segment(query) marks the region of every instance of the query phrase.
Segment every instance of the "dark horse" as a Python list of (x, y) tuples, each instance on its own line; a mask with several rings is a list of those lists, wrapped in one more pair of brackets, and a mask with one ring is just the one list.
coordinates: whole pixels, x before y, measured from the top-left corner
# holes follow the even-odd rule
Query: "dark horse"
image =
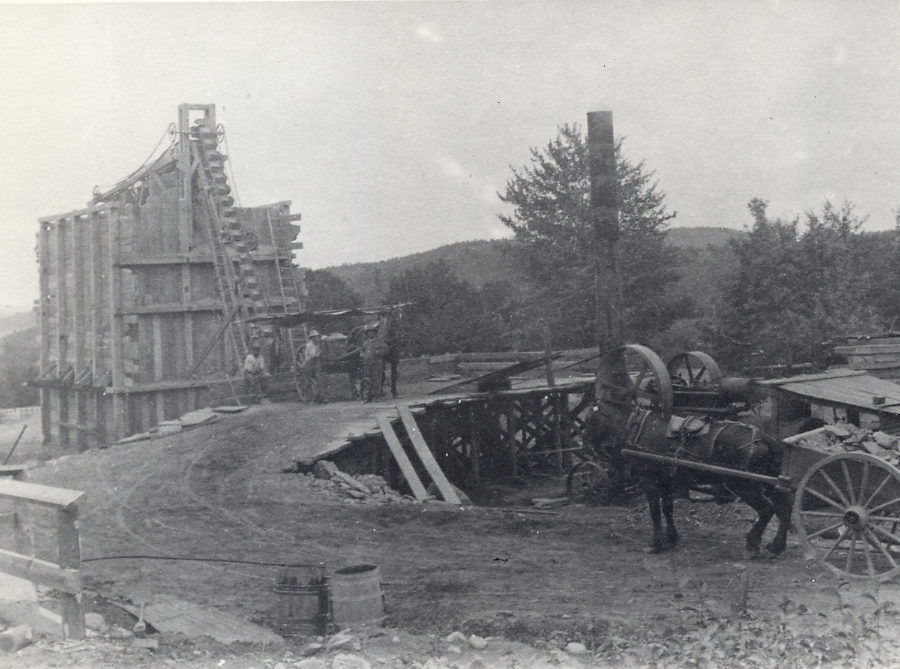
[[(791, 496), (764, 482), (685, 467), (677, 468), (669, 463), (621, 455), (622, 448), (707, 463), (732, 470), (775, 477), (779, 476), (784, 447), (781, 442), (748, 423), (697, 416), (668, 418), (646, 409), (601, 402), (594, 407), (588, 420), (587, 435), (593, 447), (609, 457), (613, 479), (625, 477), (635, 481), (646, 495), (653, 528), (651, 552), (660, 552), (677, 544), (679, 537), (673, 518), (673, 496), (678, 487), (706, 484), (721, 486), (755, 510), (759, 517), (745, 538), (748, 554), (758, 555), (763, 534), (773, 515), (778, 518), (779, 526), (774, 539), (765, 548), (777, 555), (784, 551), (791, 518)], [(662, 515), (667, 523), (663, 532)]]

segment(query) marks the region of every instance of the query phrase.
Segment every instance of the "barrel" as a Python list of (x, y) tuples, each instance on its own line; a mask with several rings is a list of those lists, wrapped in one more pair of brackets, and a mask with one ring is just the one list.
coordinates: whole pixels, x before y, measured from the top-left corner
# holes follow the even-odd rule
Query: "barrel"
[(289, 638), (320, 635), (324, 633), (327, 614), (327, 593), (324, 579), (312, 578), (308, 584), (299, 584), (297, 577), (286, 569), (279, 577), (277, 584), (272, 588), (276, 598), (276, 611), (275, 626), (280, 635)]
[(380, 626), (384, 619), (384, 596), (382, 588), (379, 567), (375, 565), (362, 564), (336, 570), (330, 580), (332, 615), (335, 623), (341, 627)]

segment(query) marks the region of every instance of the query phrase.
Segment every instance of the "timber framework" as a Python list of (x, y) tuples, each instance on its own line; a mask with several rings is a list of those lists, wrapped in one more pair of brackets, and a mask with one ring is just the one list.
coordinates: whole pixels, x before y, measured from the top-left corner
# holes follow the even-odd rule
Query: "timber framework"
[(108, 191), (96, 194), (86, 208), (40, 219), (37, 250), (40, 273), (40, 369), (35, 384), (40, 387), (44, 441), (79, 450), (141, 432), (217, 400), (217, 388), (227, 387), (232, 397), (243, 359), (252, 343), (261, 344), (273, 372), (295, 373), (295, 348), (302, 344), (303, 332), (276, 333), (253, 324), (261, 317), (303, 312), (306, 293), (302, 273), (291, 260), (300, 228), (289, 200), (252, 208), (236, 205), (219, 147), (224, 135), (211, 104), (181, 104), (178, 109), (178, 122), (169, 126), (170, 146), (159, 156)]

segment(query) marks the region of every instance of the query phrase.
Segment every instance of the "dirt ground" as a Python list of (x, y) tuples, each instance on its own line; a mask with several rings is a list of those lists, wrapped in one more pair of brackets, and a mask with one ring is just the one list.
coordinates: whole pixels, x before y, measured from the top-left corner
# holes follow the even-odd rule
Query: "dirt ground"
[[(479, 498), (492, 497), (496, 505), (473, 507), (357, 500), (331, 492), (308, 475), (282, 472), (294, 462), (341, 435), (341, 427), (391, 405), (344, 402), (305, 406), (283, 403), (260, 406), (175, 435), (48, 460), (31, 471), (28, 480), (87, 491), (81, 514), (83, 577), (89, 607), (115, 622), (115, 610), (106, 601), (134, 602), (164, 593), (271, 627), (277, 603), (273, 591), (277, 566), (140, 558), (135, 556), (210, 558), (269, 563), (326, 563), (328, 571), (351, 565), (372, 564), (380, 566), (387, 618), (384, 631), (357, 636), (347, 648), (312, 652), (306, 639), (275, 647), (223, 646), (210, 640), (159, 635), (156, 648), (104, 630), (80, 645), (44, 639), (0, 660), (6, 666), (44, 666), (389, 667), (478, 667), (681, 666), (900, 666), (900, 642), (896, 614), (900, 591), (897, 585), (845, 584), (806, 558), (792, 535), (786, 553), (777, 559), (743, 560), (743, 537), (753, 518), (747, 507), (678, 500), (676, 508), (682, 539), (677, 549), (660, 555), (646, 554), (649, 522), (643, 501), (602, 508), (573, 505), (541, 513), (528, 506), (530, 498), (562, 495), (563, 480), (551, 476), (480, 492)], [(35, 433), (11, 462), (37, 457)], [(746, 611), (734, 611), (744, 573), (749, 586)], [(38, 532), (39, 557), (53, 558), (47, 533)]]

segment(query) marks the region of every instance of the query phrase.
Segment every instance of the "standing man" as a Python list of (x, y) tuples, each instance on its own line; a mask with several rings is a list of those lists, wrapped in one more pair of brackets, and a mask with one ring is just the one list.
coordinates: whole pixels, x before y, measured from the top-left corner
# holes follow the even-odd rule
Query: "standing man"
[(249, 396), (251, 403), (260, 403), (265, 397), (265, 380), (266, 374), (265, 363), (260, 351), (262, 350), (258, 342), (254, 342), (249, 353), (244, 360), (243, 369), (245, 381), (245, 394)]
[(301, 365), (305, 375), (308, 386), (309, 399), (317, 402), (321, 402), (321, 395), (319, 391), (319, 374), (321, 367), (321, 337), (317, 330), (313, 329), (308, 333), (306, 343), (303, 352), (303, 358)]

